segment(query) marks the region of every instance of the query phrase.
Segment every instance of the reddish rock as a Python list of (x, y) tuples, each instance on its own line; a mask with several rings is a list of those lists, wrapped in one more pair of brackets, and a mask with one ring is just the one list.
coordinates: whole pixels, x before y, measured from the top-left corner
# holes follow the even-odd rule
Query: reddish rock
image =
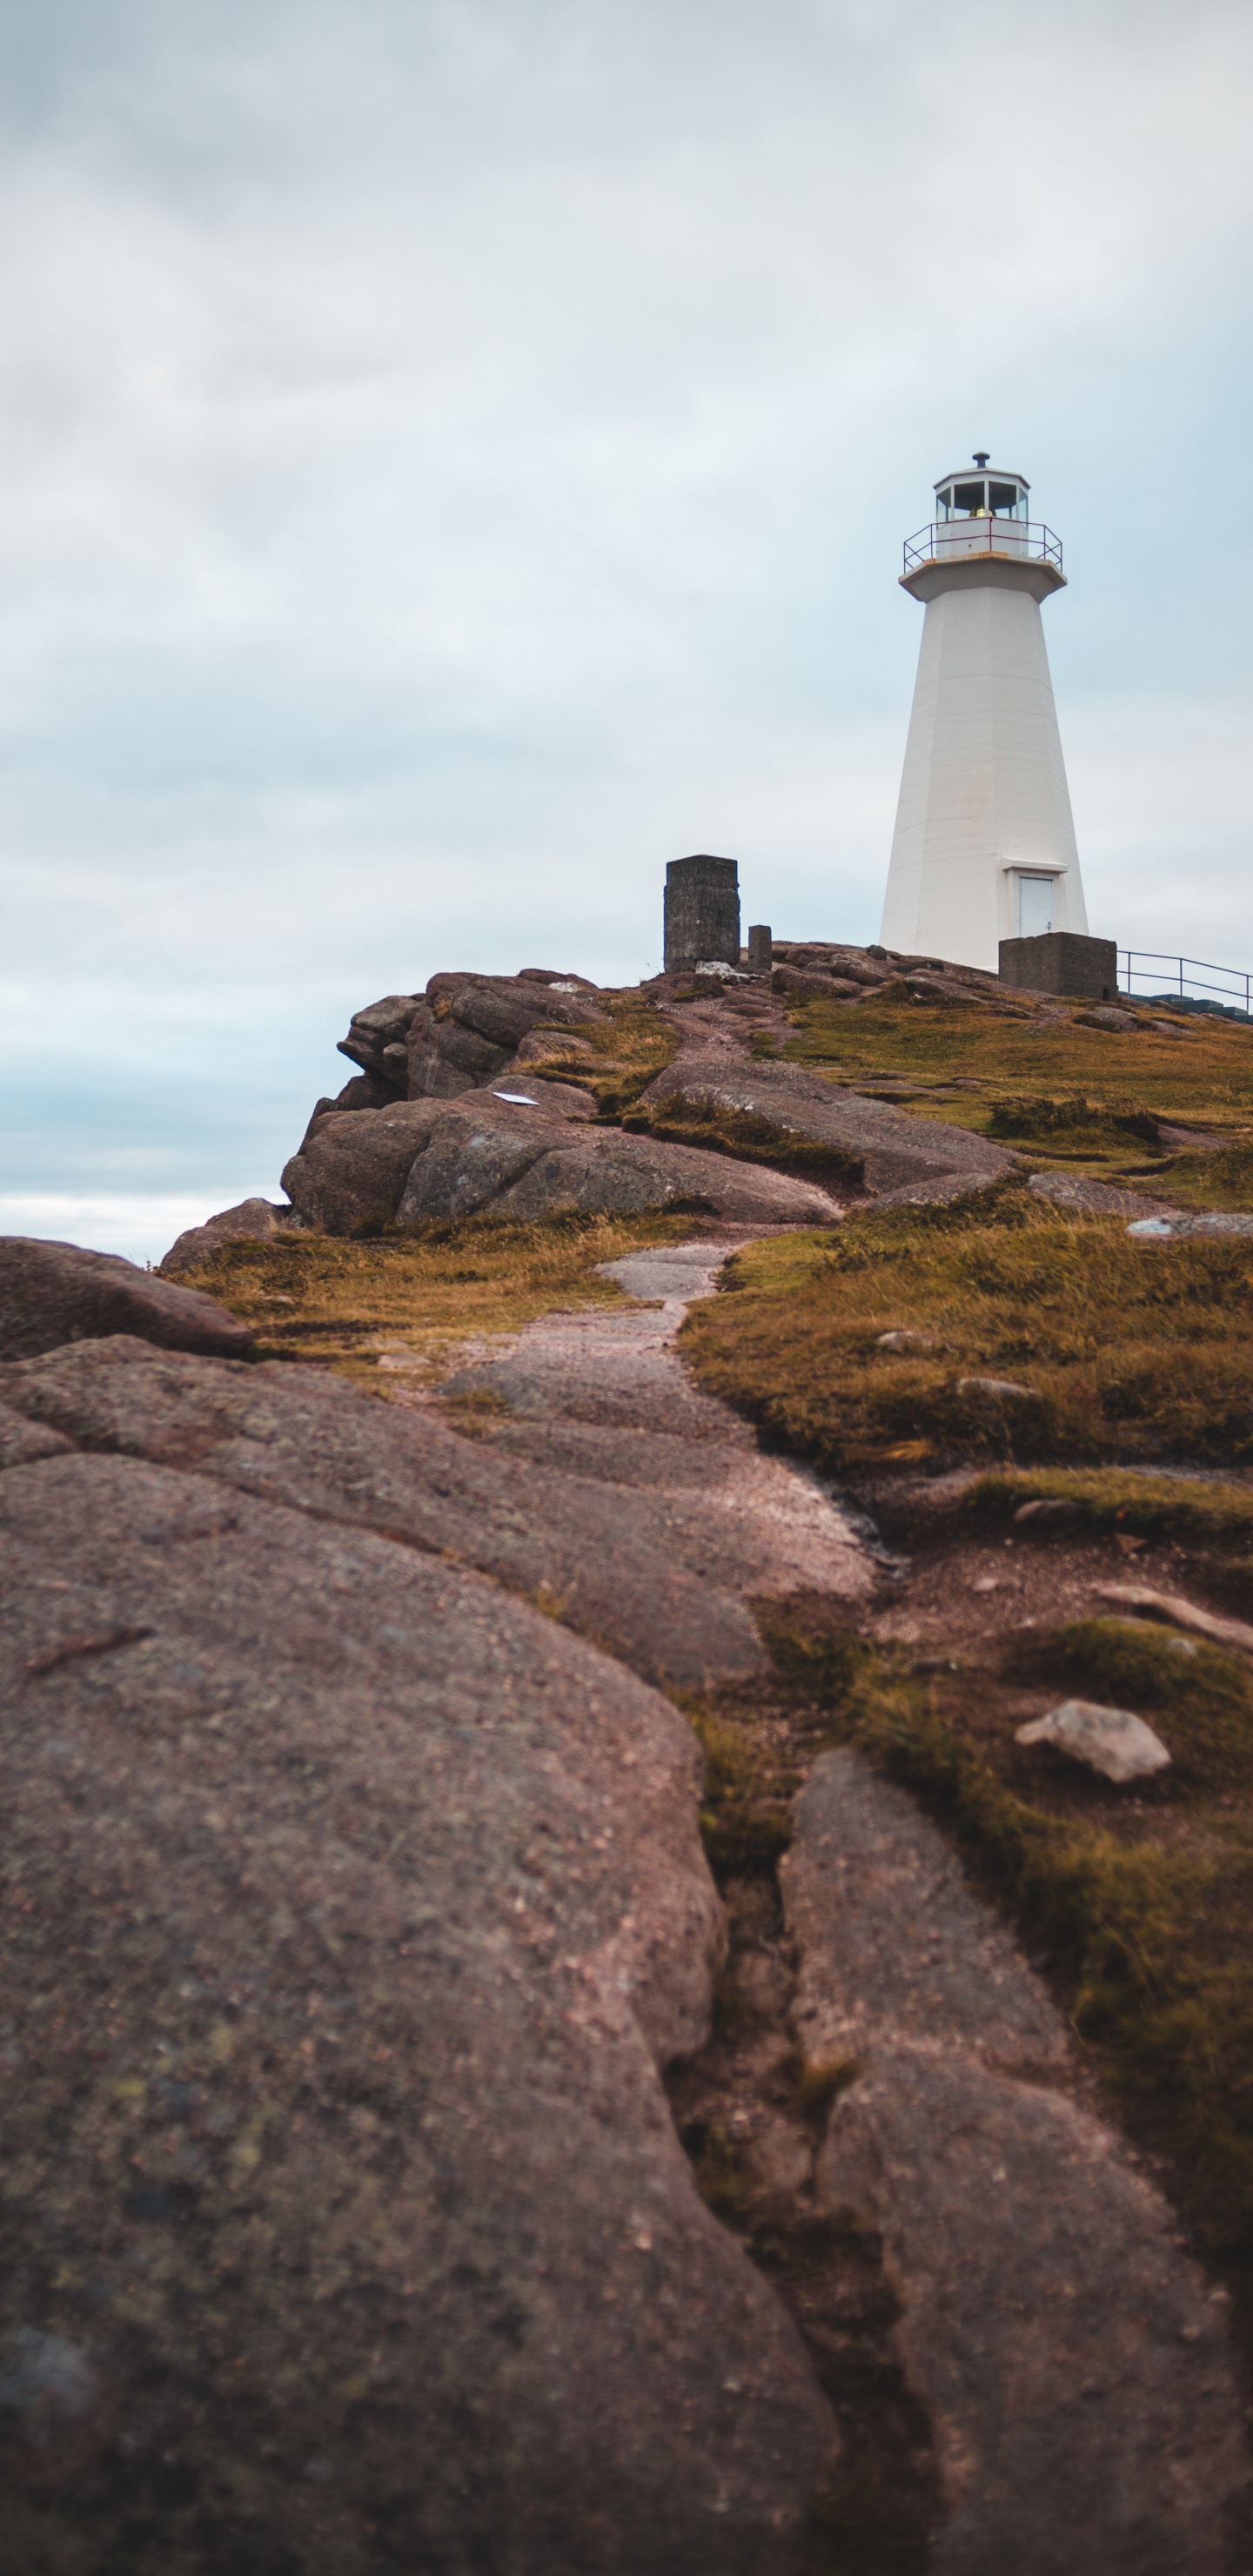
[(251, 1198), (213, 1216), (201, 1226), (184, 1230), (158, 1266), (166, 1274), (197, 1268), (212, 1260), (225, 1243), (242, 1240), (267, 1240), (292, 1226), (293, 1210), (256, 1198)]
[(0, 1239), (0, 1359), (19, 1359), (40, 1354), (63, 1344), (125, 1333), (170, 1349), (244, 1358), (253, 1348), (253, 1334), (208, 1295), (179, 1287), (116, 1256), (58, 1242), (12, 1237)]
[(823, 1754), (797, 1806), (797, 1836), (782, 1868), (789, 1928), (800, 1955), (797, 2034), (810, 2063), (854, 2060), (857, 2072), (832, 2109), (815, 2176), (820, 2207), (848, 2211), (878, 2236), (901, 2313), (896, 2337), (907, 2376), (932, 2418), (948, 2508), (928, 2562), (940, 2576), (1053, 2576), (1063, 2567), (1080, 2576), (1233, 2576), (1233, 2516), (1249, 2499), (1239, 2397), (1222, 2319), (1197, 2268), (1180, 2252), (1173, 2215), (1116, 2138), (1076, 2096), (1063, 2024), (1006, 1930), (975, 1901), (944, 1839), (903, 1793), (872, 1775), (855, 1753)]
[(737, 2244), (700, 2202), (657, 2073), (702, 2038), (720, 1943), (719, 1912), (695, 1831), (701, 1758), (684, 1718), (620, 1667), (480, 1577), (390, 1541), (128, 1456), (59, 1456), (0, 1475), (0, 1692), (17, 1719), (0, 1738), (7, 1871), (19, 1890), (0, 1980), (7, 2079), (0, 2102), (0, 2433), (10, 2567), (303, 2571), (301, 2576), (382, 2576), (398, 2567), (572, 2576), (800, 2576), (804, 2510), (833, 2430), (796, 2332)]
[(836, 1202), (812, 1184), (722, 1156), (597, 1127), (578, 1126), (480, 1090), (451, 1101), (418, 1100), (392, 1110), (324, 1118), (283, 1172), (283, 1185), (305, 1222), (335, 1234), (367, 1233), (394, 1219), (402, 1226), (486, 1211), (531, 1219), (563, 1207), (628, 1214), (673, 1204), (703, 1207), (735, 1223), (829, 1223), (839, 1213)]

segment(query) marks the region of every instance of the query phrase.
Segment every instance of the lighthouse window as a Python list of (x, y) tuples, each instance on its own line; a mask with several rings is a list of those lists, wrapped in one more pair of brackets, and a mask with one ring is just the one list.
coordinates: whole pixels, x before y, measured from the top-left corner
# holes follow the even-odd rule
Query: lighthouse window
[(985, 484), (981, 482), (958, 483), (953, 488), (953, 504), (958, 511), (973, 514), (983, 515), (986, 509)]
[(1012, 514), (1016, 511), (1019, 500), (1019, 490), (1017, 484), (993, 481), (989, 486), (989, 504), (993, 513)]

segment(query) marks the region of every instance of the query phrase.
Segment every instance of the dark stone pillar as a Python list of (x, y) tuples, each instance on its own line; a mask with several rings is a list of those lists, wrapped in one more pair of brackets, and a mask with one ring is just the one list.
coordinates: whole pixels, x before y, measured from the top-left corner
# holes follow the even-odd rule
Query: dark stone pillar
[(1022, 989), (1113, 1003), (1118, 1000), (1116, 943), (1070, 932), (1055, 932), (999, 942), (999, 979)]
[(737, 862), (709, 854), (697, 854), (667, 864), (664, 917), (664, 960), (667, 973), (713, 959), (738, 968), (740, 959), (740, 917)]
[(771, 971), (773, 961), (772, 932), (770, 925), (756, 925), (749, 928), (747, 954), (748, 970), (754, 973), (767, 973)]

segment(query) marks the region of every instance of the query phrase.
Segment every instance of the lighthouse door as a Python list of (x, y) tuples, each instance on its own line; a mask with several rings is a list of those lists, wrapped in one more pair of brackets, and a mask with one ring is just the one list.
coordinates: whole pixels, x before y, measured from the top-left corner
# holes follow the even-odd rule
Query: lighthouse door
[(1050, 876), (1024, 874), (1019, 879), (1019, 936), (1026, 938), (1051, 933), (1054, 927), (1054, 908), (1055, 880)]

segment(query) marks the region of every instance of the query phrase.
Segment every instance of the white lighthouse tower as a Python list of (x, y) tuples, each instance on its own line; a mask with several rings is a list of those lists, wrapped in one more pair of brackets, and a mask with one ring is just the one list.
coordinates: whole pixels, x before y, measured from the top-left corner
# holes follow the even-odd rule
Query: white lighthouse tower
[(885, 946), (997, 970), (999, 941), (1057, 931), (1087, 933), (1086, 911), (1040, 608), (1064, 583), (1061, 545), (1050, 530), (1028, 518), (1028, 484), (1023, 476), (992, 468), (980, 452), (970, 473), (947, 474), (936, 485), (936, 518), (906, 543), (902, 586), (926, 607), (880, 937)]

